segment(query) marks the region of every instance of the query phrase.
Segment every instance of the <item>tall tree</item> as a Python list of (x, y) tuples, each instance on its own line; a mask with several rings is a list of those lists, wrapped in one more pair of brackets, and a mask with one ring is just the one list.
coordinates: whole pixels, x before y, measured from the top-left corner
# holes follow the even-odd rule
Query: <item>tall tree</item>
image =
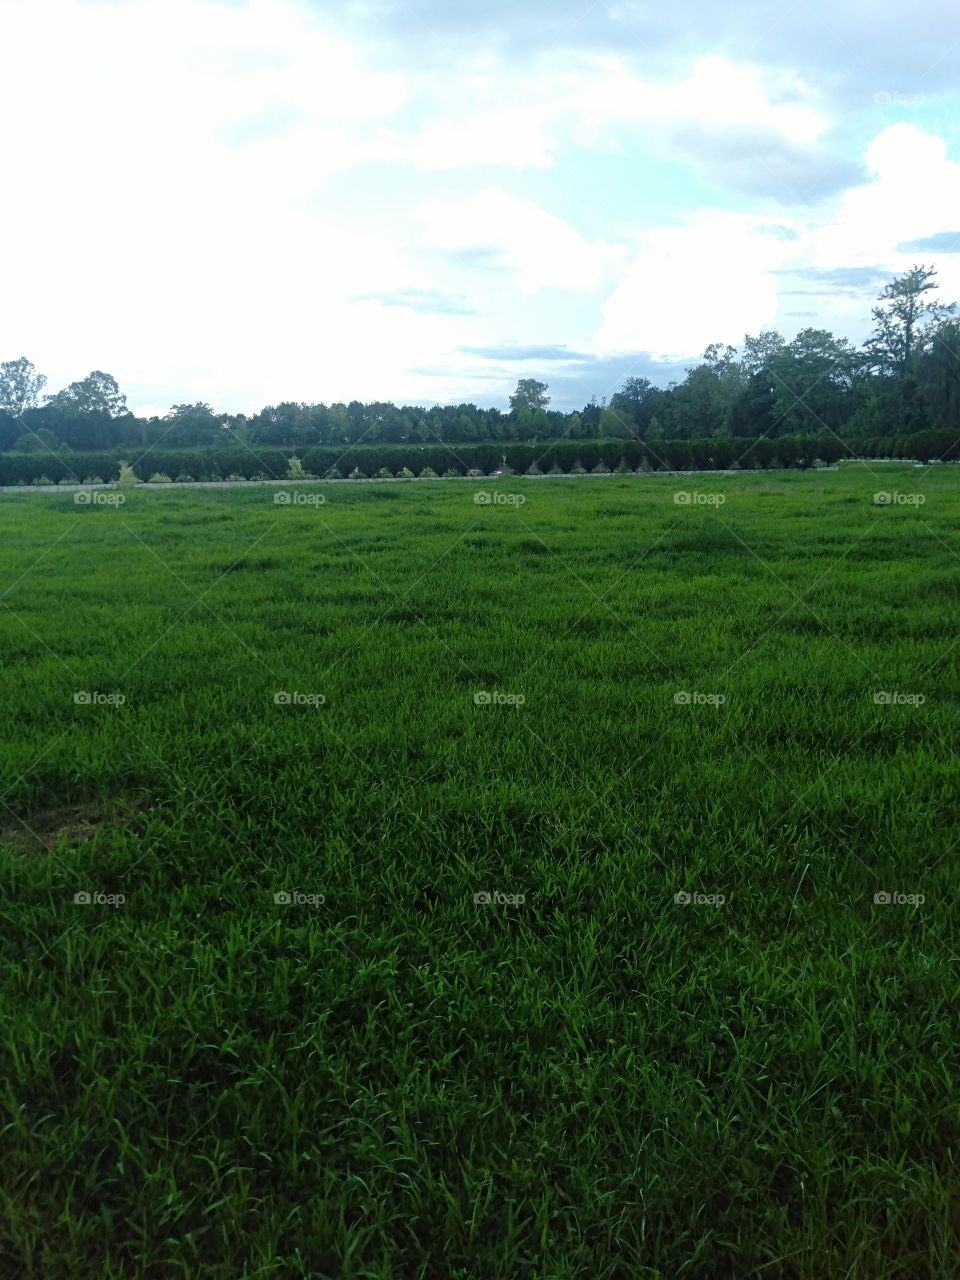
[(769, 361), (764, 371), (769, 375), (774, 392), (773, 416), (778, 428), (775, 433), (835, 431), (851, 416), (857, 406), (852, 394), (856, 381), (860, 355), (845, 338), (838, 339), (828, 331), (809, 327), (800, 331), (793, 340)]
[(93, 371), (85, 379), (73, 383), (53, 396), (46, 397), (48, 406), (69, 413), (94, 413), (105, 414), (112, 418), (119, 417), (127, 413), (126, 396), (120, 393), (118, 384), (112, 376), (101, 371)]
[(877, 300), (881, 303), (872, 312), (875, 325), (873, 336), (864, 344), (878, 371), (906, 378), (912, 371), (915, 358), (922, 349), (928, 332), (954, 311), (954, 305), (945, 306), (933, 301), (930, 296), (938, 287), (934, 280), (936, 268), (914, 265), (910, 270), (887, 284)]
[(47, 381), (46, 377), (37, 373), (33, 364), (24, 357), (17, 360), (0, 363), (0, 408), (15, 416), (37, 406), (39, 397)]
[(633, 430), (627, 431), (627, 435), (632, 434), (643, 438), (664, 393), (645, 377), (628, 377), (620, 389), (611, 397), (610, 411), (626, 421)]
[(945, 320), (930, 331), (928, 347), (921, 358), (919, 366), (919, 378), (923, 397), (933, 425), (944, 428), (957, 428), (960, 423), (960, 320)]
[(776, 330), (765, 330), (756, 336), (746, 335), (744, 341), (743, 355), (741, 361), (745, 373), (749, 378), (763, 369), (783, 351), (787, 344), (784, 338)]
[(534, 410), (545, 409), (550, 402), (550, 397), (546, 394), (549, 386), (545, 383), (534, 379), (520, 379), (514, 394), (509, 397), (511, 409), (515, 411), (523, 407)]

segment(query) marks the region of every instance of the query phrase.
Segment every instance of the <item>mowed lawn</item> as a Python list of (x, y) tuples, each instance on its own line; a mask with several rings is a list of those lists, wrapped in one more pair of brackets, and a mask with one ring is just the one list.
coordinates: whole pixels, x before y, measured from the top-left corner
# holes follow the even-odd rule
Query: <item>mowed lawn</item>
[(6, 728), (0, 761), (1, 1003), (0, 1276), (48, 1280), (331, 1277), (580, 1278), (954, 1277), (960, 1255), (960, 1061), (957, 881), (960, 834), (960, 471), (874, 464), (829, 472), (289, 486), (326, 501), (275, 503), (273, 488), (130, 492), (121, 507), (25, 492), (0, 498), (0, 691)]

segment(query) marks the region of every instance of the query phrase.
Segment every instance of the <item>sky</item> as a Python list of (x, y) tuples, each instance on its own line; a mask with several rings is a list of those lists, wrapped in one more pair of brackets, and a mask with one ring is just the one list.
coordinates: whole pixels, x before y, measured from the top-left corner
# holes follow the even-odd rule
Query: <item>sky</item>
[(27, 356), (57, 389), (97, 368), (115, 376), (135, 412), (164, 413), (175, 403), (209, 402), (219, 411), (251, 413), (281, 401), (506, 404), (521, 376), (548, 382), (553, 407), (568, 410), (613, 393), (629, 375), (668, 385), (714, 341), (740, 346), (746, 333), (821, 327), (862, 342), (882, 285), (917, 262), (937, 267), (942, 302), (960, 301), (960, 12), (939, 0), (813, 0), (779, 7), (762, 0), (522, 0), (338, 0), (0, 0), (0, 233), (0, 361)]

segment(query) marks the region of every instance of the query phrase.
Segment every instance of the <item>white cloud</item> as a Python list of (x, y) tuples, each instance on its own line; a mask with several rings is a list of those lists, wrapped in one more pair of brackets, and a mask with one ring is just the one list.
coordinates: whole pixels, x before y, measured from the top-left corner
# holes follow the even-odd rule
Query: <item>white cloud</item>
[(755, 331), (774, 320), (777, 307), (777, 284), (770, 272), (783, 262), (787, 247), (784, 241), (764, 231), (765, 222), (736, 214), (705, 214), (685, 226), (654, 229), (645, 237), (645, 244), (622, 281), (602, 307), (603, 322), (594, 339), (602, 351), (643, 350), (661, 359), (678, 359), (702, 352), (711, 341), (739, 343), (746, 331)]
[(423, 204), (417, 212), (424, 225), (425, 244), (448, 252), (489, 250), (502, 265), (514, 273), (518, 288), (528, 294), (547, 288), (594, 292), (623, 254), (622, 247), (599, 240), (589, 243), (572, 226), (535, 204), (512, 196), (498, 188), (488, 188), (460, 202), (433, 201)]
[[(864, 152), (873, 181), (847, 191), (832, 216), (806, 229), (790, 249), (787, 265), (823, 269), (863, 266), (878, 267), (892, 274), (904, 272), (917, 260), (938, 267), (941, 301), (960, 301), (960, 255), (897, 251), (898, 244), (957, 229), (960, 206), (960, 164), (950, 161), (942, 138), (901, 122), (876, 135)], [(870, 328), (870, 298), (838, 294), (815, 299), (824, 326), (860, 339)]]
[[(594, 340), (603, 351), (646, 350), (663, 359), (697, 355), (713, 340), (740, 344), (745, 333), (773, 325), (789, 336), (809, 323), (860, 341), (871, 328), (870, 311), (879, 288), (867, 286), (859, 293), (832, 286), (826, 274), (820, 284), (811, 275), (791, 276), (787, 272), (825, 272), (860, 267), (900, 274), (918, 259), (937, 263), (942, 301), (960, 300), (960, 255), (901, 253), (896, 245), (957, 228), (957, 211), (960, 207), (960, 164), (949, 161), (943, 140), (906, 124), (897, 124), (876, 135), (864, 153), (873, 180), (846, 192), (835, 209), (815, 220), (780, 219), (795, 238), (772, 235), (767, 220), (734, 213), (705, 212), (682, 226), (651, 229), (625, 276), (601, 308), (603, 319)], [(791, 318), (790, 313), (804, 308), (814, 304), (815, 315)]]
[(572, 98), (587, 136), (594, 136), (619, 122), (638, 126), (656, 125), (672, 137), (694, 123), (722, 129), (750, 128), (771, 130), (790, 144), (811, 146), (818, 141), (828, 124), (826, 117), (803, 102), (814, 100), (813, 91), (796, 76), (772, 73), (747, 65), (737, 65), (720, 56), (707, 56), (696, 60), (685, 79), (649, 81), (630, 73), (619, 58), (597, 58), (593, 64), (595, 71)]
[[(644, 228), (636, 184), (593, 189), (597, 171), (583, 149), (609, 152), (629, 143), (642, 178), (641, 150), (702, 158), (712, 128), (726, 141), (752, 132), (787, 148), (819, 148), (830, 129), (816, 91), (798, 77), (712, 56), (675, 62), (672, 79), (634, 74), (623, 57), (598, 58), (575, 49), (532, 58), (525, 75), (482, 46), (442, 64), (380, 44), (339, 35), (315, 7), (292, 0), (252, 0), (240, 5), (203, 0), (0, 0), (0, 132), (5, 178), (0, 224), (5, 247), (0, 360), (27, 354), (50, 378), (51, 390), (98, 367), (116, 375), (135, 406), (203, 398), (225, 409), (254, 409), (269, 399), (437, 395), (458, 400), (479, 387), (488, 363), (464, 358), (458, 347), (554, 342), (584, 350), (593, 327), (597, 354), (625, 349), (686, 358), (714, 340), (734, 341), (810, 303), (790, 299), (781, 267), (909, 266), (896, 244), (955, 228), (960, 199), (960, 166), (949, 161), (943, 141), (905, 124), (883, 131), (865, 151), (872, 179), (808, 223), (777, 215), (798, 237), (779, 240), (760, 218), (705, 209), (672, 226)], [(563, 166), (560, 176), (615, 227), (636, 223), (636, 255), (544, 207), (547, 198), (507, 190), (514, 174)], [(405, 292), (459, 296), (472, 315), (438, 314), (350, 299)], [(869, 321), (869, 300), (848, 295), (814, 299), (818, 321), (848, 332)], [(365, 216), (355, 221), (334, 201), (360, 167)], [(960, 256), (940, 260), (945, 296), (960, 296)], [(504, 176), (477, 192), (469, 168), (495, 165)]]
[(552, 153), (555, 143), (548, 128), (555, 114), (546, 108), (532, 107), (471, 114), (458, 121), (440, 120), (427, 125), (411, 145), (404, 149), (404, 155), (421, 169), (452, 169), (486, 165), (516, 169), (550, 167), (553, 162)]
[[(623, 139), (633, 138), (654, 150), (670, 148), (696, 127), (733, 131), (765, 132), (794, 147), (814, 147), (829, 125), (827, 117), (813, 107), (817, 96), (799, 77), (735, 64), (722, 57), (708, 56), (693, 61), (685, 78), (646, 79), (629, 71), (621, 58), (579, 54), (557, 66), (555, 60), (543, 60), (522, 80), (503, 74), (470, 75), (430, 86), (432, 112), (439, 118), (425, 125), (410, 143), (398, 142), (400, 154), (425, 169), (458, 169), (478, 165), (497, 165), (504, 168), (546, 168), (554, 163), (556, 154), (569, 143), (592, 148), (617, 149)], [(476, 107), (477, 102), (496, 101), (493, 108)]]

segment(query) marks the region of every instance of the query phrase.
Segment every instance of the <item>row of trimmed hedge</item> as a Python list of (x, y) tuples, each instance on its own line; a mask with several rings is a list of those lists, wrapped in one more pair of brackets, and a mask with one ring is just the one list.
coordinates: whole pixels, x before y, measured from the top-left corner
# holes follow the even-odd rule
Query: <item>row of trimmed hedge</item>
[(145, 481), (158, 472), (174, 479), (288, 479), (290, 457), (299, 455), (304, 472), (316, 476), (360, 474), (371, 478), (384, 471), (394, 475), (406, 468), (418, 476), (427, 468), (439, 475), (479, 471), (488, 476), (504, 464), (519, 475), (534, 468), (542, 472), (604, 469), (697, 470), (725, 469), (806, 468), (818, 462), (832, 464), (844, 458), (897, 458), (924, 462), (936, 458), (960, 460), (960, 432), (928, 430), (906, 437), (843, 441), (833, 437), (785, 437), (753, 440), (717, 438), (687, 441), (560, 441), (551, 445), (482, 443), (457, 447), (418, 445), (310, 448), (299, 452), (292, 449), (155, 450), (138, 459), (129, 450), (94, 453), (0, 455), (0, 485), (85, 482), (97, 478), (107, 483), (118, 479), (120, 458), (130, 461), (139, 480)]

